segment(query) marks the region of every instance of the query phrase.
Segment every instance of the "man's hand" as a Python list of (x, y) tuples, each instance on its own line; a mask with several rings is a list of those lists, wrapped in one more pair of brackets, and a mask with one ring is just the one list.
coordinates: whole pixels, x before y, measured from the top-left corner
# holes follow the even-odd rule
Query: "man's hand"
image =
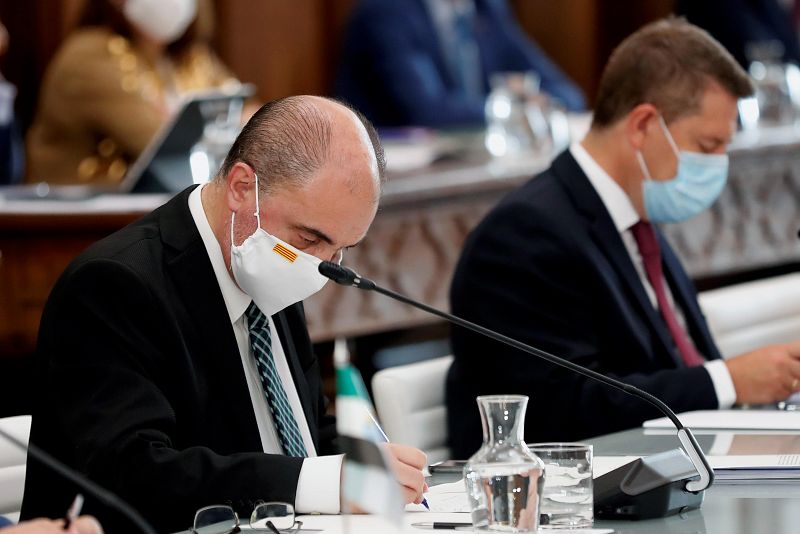
[(800, 341), (786, 344), (771, 345), (730, 359), (725, 362), (732, 378), (736, 393), (738, 404), (762, 404), (784, 400), (793, 393), (800, 391)]
[(423, 492), (428, 490), (422, 471), (427, 462), (427, 457), (423, 452), (413, 447), (391, 443), (384, 445), (392, 460), (392, 468), (396, 478), (401, 486), (404, 496), (405, 502), (419, 504), (423, 499)]
[(103, 534), (103, 530), (98, 522), (94, 517), (88, 516), (81, 516), (73, 522), (68, 530), (64, 530), (64, 520), (36, 519), (29, 521), (25, 521), (17, 525), (8, 527), (3, 529), (3, 534)]

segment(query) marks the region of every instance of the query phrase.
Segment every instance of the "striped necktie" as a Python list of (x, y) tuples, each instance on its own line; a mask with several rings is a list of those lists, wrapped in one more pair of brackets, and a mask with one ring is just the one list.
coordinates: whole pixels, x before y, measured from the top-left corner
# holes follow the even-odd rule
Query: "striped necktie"
[(249, 340), (262, 386), (284, 453), (289, 456), (306, 457), (307, 453), (304, 442), (276, 367), (272, 350), (270, 327), (267, 316), (252, 302), (246, 312), (248, 320)]

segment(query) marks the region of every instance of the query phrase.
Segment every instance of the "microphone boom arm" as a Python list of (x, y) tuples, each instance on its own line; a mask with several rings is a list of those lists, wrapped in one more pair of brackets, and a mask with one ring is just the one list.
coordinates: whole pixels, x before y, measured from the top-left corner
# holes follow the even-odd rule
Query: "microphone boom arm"
[(689, 480), (686, 484), (686, 490), (693, 493), (701, 492), (712, 485), (714, 478), (714, 472), (691, 431), (685, 427), (674, 412), (662, 401), (653, 395), (629, 384), (606, 376), (554, 355), (521, 342), (472, 322), (442, 311), (375, 284), (372, 280), (362, 277), (352, 270), (331, 262), (322, 262), (319, 267), (319, 272), (325, 276), (342, 285), (350, 285), (360, 289), (371, 290), (424, 311), (527, 353), (534, 355), (549, 362), (605, 384), (648, 402), (669, 418), (678, 430), (678, 437), (690, 460), (700, 476), (699, 480)]

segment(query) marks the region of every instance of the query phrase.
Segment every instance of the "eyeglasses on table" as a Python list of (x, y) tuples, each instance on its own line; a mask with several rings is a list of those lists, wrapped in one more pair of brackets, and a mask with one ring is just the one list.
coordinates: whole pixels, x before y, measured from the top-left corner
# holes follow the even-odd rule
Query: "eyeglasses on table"
[[(295, 511), (291, 504), (279, 502), (268, 502), (264, 503), (258, 503), (250, 516), (249, 523), (250, 530), (269, 532), (276, 534), (298, 533), (302, 527), (302, 522), (295, 519)], [(239, 532), (241, 524), (238, 515), (231, 506), (223, 505), (211, 505), (200, 509), (196, 512), (191, 532), (195, 534), (227, 534)]]

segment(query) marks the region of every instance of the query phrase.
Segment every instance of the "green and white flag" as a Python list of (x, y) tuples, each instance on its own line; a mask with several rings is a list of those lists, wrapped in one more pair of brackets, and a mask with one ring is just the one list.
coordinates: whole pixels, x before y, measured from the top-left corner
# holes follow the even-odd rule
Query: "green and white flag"
[(387, 454), (378, 444), (387, 440), (376, 421), (374, 411), (360, 373), (349, 362), (349, 357), (344, 340), (336, 340), (334, 351), (334, 360), (336, 368), (337, 395), (336, 400), (337, 428), (341, 448), (345, 455), (343, 466), (342, 499), (343, 511), (347, 512), (349, 507), (356, 507), (365, 512), (384, 516), (391, 522), (398, 526), (402, 525), (404, 506), (402, 495), (392, 472)]

